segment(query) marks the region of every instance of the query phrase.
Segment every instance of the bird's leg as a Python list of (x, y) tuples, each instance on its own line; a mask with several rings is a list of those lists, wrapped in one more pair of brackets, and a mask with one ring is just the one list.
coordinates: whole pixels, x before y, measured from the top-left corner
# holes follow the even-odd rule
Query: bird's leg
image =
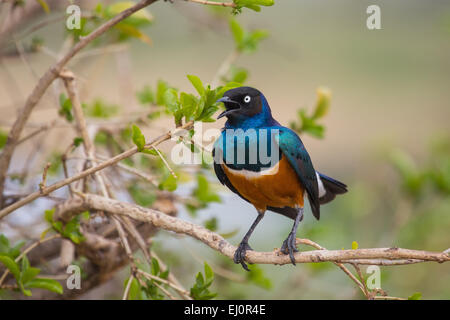
[(293, 265), (297, 265), (295, 263), (294, 252), (298, 252), (298, 250), (296, 246), (296, 235), (299, 222), (302, 220), (303, 216), (303, 208), (299, 208), (298, 211), (293, 227), (287, 238), (283, 243), (281, 248), (281, 252), (285, 254), (289, 254), (291, 261)]
[(249, 246), (248, 241), (250, 237), (257, 225), (263, 217), (264, 215), (264, 211), (258, 211), (258, 215), (257, 217), (245, 235), (234, 254), (234, 259), (233, 259), (236, 264), (240, 263), (245, 270), (250, 271), (247, 265), (244, 261), (245, 259), (245, 255), (247, 250), (251, 250), (253, 249)]

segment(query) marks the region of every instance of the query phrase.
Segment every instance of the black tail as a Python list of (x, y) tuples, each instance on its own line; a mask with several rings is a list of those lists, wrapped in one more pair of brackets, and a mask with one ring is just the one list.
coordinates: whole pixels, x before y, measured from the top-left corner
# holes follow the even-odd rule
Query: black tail
[[(322, 196), (319, 199), (320, 204), (325, 204), (333, 200), (338, 194), (342, 194), (347, 192), (347, 186), (343, 183), (327, 176), (318, 172), (317, 172), (319, 176), (325, 190), (324, 191), (326, 193), (320, 195)], [(322, 191), (318, 193), (323, 193), (323, 191), (321, 190), (319, 190)]]

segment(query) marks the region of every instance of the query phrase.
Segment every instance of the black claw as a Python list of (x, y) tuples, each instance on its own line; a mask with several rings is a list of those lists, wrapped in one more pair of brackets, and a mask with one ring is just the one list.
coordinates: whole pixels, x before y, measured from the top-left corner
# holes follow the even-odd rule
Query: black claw
[(294, 256), (294, 252), (298, 252), (298, 250), (296, 246), (296, 234), (294, 233), (290, 233), (286, 240), (284, 240), (284, 241), (280, 250), (281, 250), (281, 252), (285, 254), (289, 254), (291, 261), (293, 265), (296, 265)]
[(245, 259), (245, 255), (247, 250), (252, 250), (252, 249), (247, 242), (241, 242), (234, 255), (234, 259), (233, 259), (236, 264), (241, 264), (243, 268), (247, 271), (250, 271), (247, 265), (244, 261)]

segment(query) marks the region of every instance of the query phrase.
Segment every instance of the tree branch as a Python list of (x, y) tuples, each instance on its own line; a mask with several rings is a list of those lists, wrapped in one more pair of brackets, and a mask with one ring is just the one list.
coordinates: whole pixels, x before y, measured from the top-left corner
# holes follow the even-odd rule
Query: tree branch
[(2, 153), (0, 157), (0, 207), (3, 203), (3, 197), (5, 180), (15, 146), (19, 140), (22, 131), (34, 108), (50, 85), (59, 75), (64, 66), (81, 50), (85, 47), (92, 41), (100, 36), (121, 21), (128, 17), (135, 12), (157, 1), (158, 0), (141, 0), (139, 3), (123, 11), (102, 25), (85, 37), (81, 38), (79, 42), (64, 56), (55, 64), (49, 68), (43, 76), (39, 80), (32, 92), (28, 97), (15, 122), (10, 132)]
[[(130, 157), (138, 152), (137, 147), (134, 147), (106, 161), (100, 163), (73, 176), (57, 182), (44, 188), (40, 191), (34, 192), (5, 208), (0, 211), (0, 220), (15, 210), (33, 201), (42, 196), (48, 195), (52, 192), (73, 182), (84, 178), (100, 170), (104, 169), (117, 163), (122, 160)], [(179, 130), (189, 130), (193, 125), (193, 121), (191, 121), (186, 123), (181, 127), (172, 132), (168, 132), (151, 141), (146, 145), (146, 149), (155, 147), (161, 143), (168, 140), (173, 136), (176, 135)]]
[[(80, 213), (88, 208), (92, 210), (98, 210), (130, 217), (136, 220), (151, 223), (156, 227), (182, 234), (188, 235), (201, 241), (213, 249), (232, 259), (236, 248), (225, 240), (222, 236), (203, 227), (165, 214), (156, 210), (145, 208), (140, 206), (86, 193), (82, 199), (72, 199), (65, 201), (64, 206), (70, 205), (72, 210), (68, 212), (62, 212), (57, 205), (57, 211), (64, 220), (69, 219), (75, 214)], [(365, 264), (369, 258), (372, 265), (382, 265), (385, 260), (393, 261), (400, 260), (407, 264), (408, 259), (413, 259), (415, 264), (419, 260), (426, 262), (437, 262), (441, 263), (450, 261), (450, 255), (444, 252), (435, 252), (397, 248), (369, 248), (371, 249), (341, 250), (318, 250), (298, 252), (294, 255), (296, 263), (335, 262)], [(283, 265), (291, 263), (289, 256), (283, 254), (278, 250), (271, 252), (265, 252), (247, 251), (246, 261), (250, 263)]]
[(184, 0), (190, 2), (197, 3), (205, 5), (209, 5), (218, 6), (235, 8), (236, 6), (237, 5), (233, 2), (219, 2), (203, 0)]

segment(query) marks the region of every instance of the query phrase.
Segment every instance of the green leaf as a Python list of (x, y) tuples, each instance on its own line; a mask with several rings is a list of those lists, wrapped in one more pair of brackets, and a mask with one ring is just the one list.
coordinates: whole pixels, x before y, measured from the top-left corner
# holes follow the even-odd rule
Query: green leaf
[(204, 224), (205, 228), (214, 232), (217, 231), (217, 227), (218, 221), (216, 217), (212, 217), (204, 222)]
[(25, 272), (30, 266), (30, 264), (28, 259), (25, 255), (22, 259), (21, 272)]
[(158, 152), (153, 148), (151, 149), (146, 149), (142, 150), (143, 153), (155, 156), (159, 156)]
[(408, 154), (401, 150), (395, 150), (390, 153), (389, 157), (392, 164), (399, 174), (402, 179), (402, 186), (405, 192), (411, 196), (418, 197), (424, 189), (426, 182), (427, 174), (419, 170), (413, 158)]
[(144, 86), (141, 91), (137, 92), (136, 95), (140, 103), (144, 105), (150, 104), (154, 104), (156, 101), (155, 95), (153, 91), (150, 86)]
[(204, 262), (205, 278), (206, 285), (210, 285), (213, 282), (214, 278), (214, 273), (212, 269), (207, 263), (208, 262)]
[(50, 9), (46, 1), (44, 0), (37, 0), (37, 1), (41, 6), (47, 14), (50, 13)]
[(245, 38), (240, 49), (244, 51), (252, 52), (256, 50), (261, 40), (262, 40), (268, 37), (269, 33), (267, 31), (263, 30), (255, 30), (245, 37)]
[(123, 35), (130, 37), (136, 38), (140, 40), (145, 43), (150, 44), (152, 43), (151, 39), (144, 33), (137, 28), (136, 26), (122, 22), (115, 26), (115, 28), (119, 30), (122, 34)]
[(203, 288), (203, 287), (205, 283), (204, 278), (201, 272), (199, 272), (196, 277), (196, 286), (199, 288)]
[(79, 137), (75, 137), (77, 138), (74, 138), (73, 143), (75, 147), (76, 147), (80, 146), (83, 142), (84, 141), (83, 138)]
[(154, 192), (152, 192), (145, 188), (143, 188), (135, 183), (132, 183), (129, 188), (128, 186), (128, 191), (131, 196), (136, 203), (137, 204), (144, 207), (148, 207), (152, 205), (155, 201), (156, 200), (156, 196)]
[(179, 104), (178, 95), (176, 90), (172, 88), (168, 88), (164, 94), (164, 104), (169, 112), (174, 113), (178, 111), (179, 109)]
[(270, 6), (274, 5), (274, 0), (234, 0), (234, 4), (235, 3), (238, 5), (247, 7), (250, 6), (259, 6), (257, 5), (266, 6)]
[(141, 131), (139, 127), (133, 124), (132, 127), (132, 139), (138, 150), (140, 152), (144, 150), (145, 144), (146, 143), (145, 138)]
[(151, 261), (151, 273), (154, 275), (158, 275), (160, 271), (160, 268), (158, 260), (154, 258), (152, 258)]
[(90, 219), (90, 212), (87, 210), (83, 212), (79, 215), (83, 218), (82, 219), (86, 220), (86, 221)]
[(198, 118), (197, 120), (200, 120), (204, 122), (213, 122), (216, 120), (211, 118), (211, 117), (219, 108), (216, 106), (209, 106), (209, 107), (203, 110), (202, 114)]
[[(154, 19), (148, 9), (144, 8), (134, 13), (130, 16), (124, 20), (128, 24), (135, 26), (139, 26), (147, 24), (151, 22)], [(105, 18), (109, 19), (117, 15), (123, 11), (135, 5), (136, 3), (132, 1), (120, 1), (122, 2), (117, 2), (113, 4), (106, 7), (103, 11)]]
[(62, 233), (63, 231), (63, 225), (61, 221), (56, 221), (52, 223), (52, 225), (53, 229), (59, 233)]
[(40, 240), (42, 240), (46, 237), (47, 233), (51, 230), (53, 230), (53, 228), (51, 227), (46, 229), (41, 233), (40, 238)]
[(0, 255), (0, 262), (4, 264), (7, 269), (12, 273), (15, 278), (17, 282), (19, 282), (20, 276), (20, 269), (18, 264), (8, 256), (4, 255)]
[(39, 274), (41, 270), (38, 268), (32, 267), (28, 267), (24, 272), (22, 269), (21, 280), (25, 287), (31, 281)]
[(9, 240), (5, 235), (1, 234), (0, 235), (0, 254), (7, 254), (9, 252), (10, 244)]
[(327, 112), (329, 103), (329, 95), (321, 94), (321, 98), (319, 100), (323, 101), (317, 104), (314, 112), (312, 116), (308, 116), (306, 109), (301, 109), (298, 111), (299, 123), (295, 122), (290, 122), (290, 128), (300, 133), (307, 133), (311, 135), (319, 138), (323, 138), (325, 130), (324, 126), (317, 123), (316, 120), (321, 117)]
[(184, 92), (181, 92), (180, 96), (180, 100), (182, 111), (182, 113), (185, 117), (187, 121), (191, 120), (198, 103), (196, 97), (191, 94), (188, 94)]
[(353, 241), (352, 244), (352, 249), (354, 250), (358, 249), (358, 243), (355, 241)]
[(317, 92), (317, 96), (318, 96), (316, 105), (314, 113), (312, 117), (316, 119), (324, 117), (327, 113), (329, 109), (330, 104), (331, 92), (329, 89), (320, 87), (322, 88), (318, 88)]
[(83, 109), (84, 107), (86, 116), (96, 118), (100, 118), (107, 119), (117, 114), (119, 109), (119, 107), (118, 106), (113, 104), (109, 104), (105, 102), (101, 99), (97, 98), (90, 104), (83, 104)]
[(14, 260), (20, 255), (20, 251), (21, 247), (26, 243), (24, 241), (20, 241), (16, 243), (12, 248), (10, 245), (10, 243), (8, 238), (2, 234), (0, 234), (0, 255), (2, 255), (7, 256), (13, 260)]
[(199, 201), (204, 203), (215, 202), (219, 202), (221, 201), (219, 195), (212, 190), (210, 186), (209, 182), (205, 176), (201, 174), (197, 174), (197, 185), (196, 189), (193, 190), (193, 196)]
[(161, 106), (164, 105), (165, 105), (164, 98), (165, 93), (169, 87), (167, 83), (165, 81), (159, 80), (157, 84), (156, 99), (156, 104)]
[(19, 286), (22, 292), (25, 296), (32, 296), (32, 292), (29, 290), (25, 289), (21, 283), (19, 283)]
[(237, 7), (233, 9), (233, 13), (236, 14), (241, 12), (241, 8), (244, 7), (251, 9), (258, 12), (261, 10), (260, 6), (271, 6), (275, 3), (274, 2), (273, 0), (233, 0)]
[(211, 293), (208, 288), (210, 287), (212, 283), (214, 278), (214, 274), (210, 266), (205, 262), (204, 265), (205, 278), (201, 272), (196, 275), (195, 283), (190, 290), (191, 296), (196, 300), (206, 300), (214, 298), (218, 294), (214, 293)]
[(250, 271), (246, 273), (247, 279), (251, 282), (262, 288), (266, 289), (270, 289), (272, 288), (272, 284), (271, 280), (264, 275), (264, 273), (263, 269), (259, 266), (254, 264), (249, 264), (248, 267)]
[(202, 82), (199, 77), (198, 77), (194, 75), (187, 75), (187, 77), (191, 83), (197, 91), (199, 94), (201, 96), (205, 94), (205, 90), (203, 86)]
[(224, 233), (220, 233), (220, 234), (223, 238), (228, 239), (233, 237), (239, 233), (239, 229), (237, 228), (229, 232)]
[(175, 178), (170, 173), (165, 180), (158, 185), (160, 186), (158, 186), (160, 190), (166, 190), (171, 192), (176, 190), (177, 186), (177, 182)]
[[(128, 296), (128, 300), (141, 300), (141, 288), (139, 282), (136, 278), (133, 277), (131, 281), (132, 281), (130, 287), (129, 293)], [(125, 287), (127, 286), (129, 279), (128, 277), (125, 281), (124, 286)]]
[(420, 300), (422, 298), (422, 294), (419, 292), (417, 292), (412, 295), (408, 297), (408, 300)]
[(7, 141), (8, 135), (7, 133), (1, 130), (0, 131), (0, 150), (4, 147)]
[(230, 27), (236, 46), (236, 47), (240, 47), (242, 43), (244, 36), (244, 31), (243, 29), (238, 22), (234, 19), (230, 19), (229, 23)]
[(248, 76), (248, 72), (246, 69), (242, 68), (237, 68), (233, 67), (231, 71), (231, 77), (230, 81), (243, 84), (246, 80)]
[(54, 214), (55, 210), (55, 208), (53, 208), (49, 210), (45, 210), (45, 215), (44, 213), (45, 219), (45, 220), (51, 224), (52, 224), (54, 220), (53, 219)]
[(260, 12), (261, 10), (261, 8), (260, 7), (256, 5), (249, 4), (244, 6), (246, 7), (257, 12)]
[(169, 269), (167, 269), (163, 272), (160, 272), (159, 277), (161, 277), (163, 279), (167, 279), (169, 275), (169, 271), (170, 273)]
[(61, 284), (57, 281), (52, 279), (40, 278), (36, 278), (27, 283), (26, 286), (28, 288), (38, 288), (43, 289), (60, 294), (63, 294), (63, 288)]
[(66, 118), (67, 121), (72, 122), (74, 118), (73, 119), (72, 110), (72, 104), (70, 100), (71, 99), (68, 99), (64, 93), (61, 93), (59, 97), (60, 108), (58, 114)]

